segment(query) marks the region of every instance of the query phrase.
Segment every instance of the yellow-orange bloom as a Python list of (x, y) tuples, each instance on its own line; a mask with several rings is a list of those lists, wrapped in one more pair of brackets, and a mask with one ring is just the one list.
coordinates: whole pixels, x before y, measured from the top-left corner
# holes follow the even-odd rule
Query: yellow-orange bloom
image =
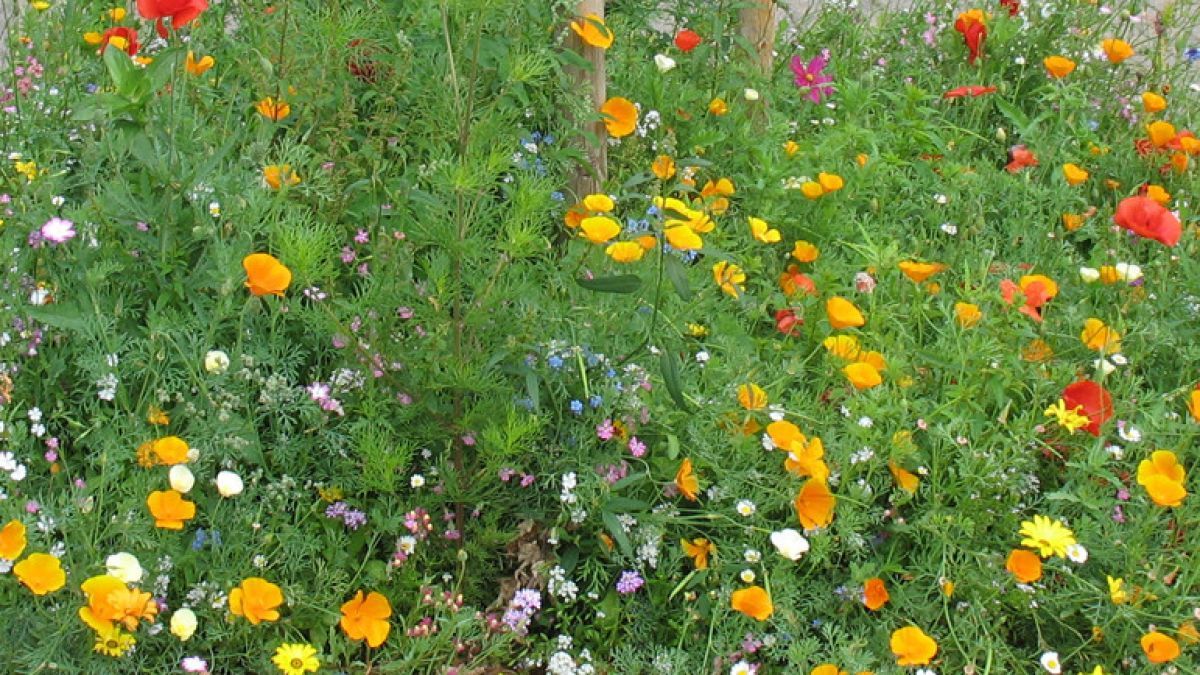
[(607, 26), (604, 19), (595, 13), (590, 13), (579, 20), (570, 22), (570, 27), (583, 42), (590, 46), (602, 49), (608, 49), (614, 41), (614, 36), (612, 32)]
[(633, 263), (643, 258), (646, 249), (636, 241), (623, 241), (611, 244), (605, 249), (605, 253), (616, 262), (621, 263)]
[(1164, 97), (1156, 93), (1147, 91), (1142, 94), (1141, 98), (1145, 112), (1150, 113), (1156, 113), (1165, 110), (1167, 106), (1167, 102)]
[(793, 258), (802, 263), (810, 263), (816, 261), (819, 257), (819, 249), (811, 243), (805, 240), (795, 241), (791, 255)]
[(850, 301), (839, 296), (834, 296), (829, 299), (826, 304), (827, 317), (832, 328), (839, 329), (854, 327), (862, 327), (865, 323), (865, 318), (859, 309)]
[(698, 478), (694, 473), (691, 458), (685, 458), (681, 463), (677, 471), (674, 481), (676, 487), (683, 496), (690, 501), (697, 501), (700, 488)]
[(293, 186), (297, 185), (301, 182), (301, 178), (297, 173), (293, 172), (290, 165), (285, 164), (283, 165), (268, 165), (264, 167), (262, 172), (264, 181), (272, 190), (279, 190), (284, 185)]
[(946, 265), (939, 263), (922, 263), (914, 261), (903, 261), (898, 264), (899, 268), (905, 276), (915, 283), (920, 283), (941, 272), (946, 269)]
[(595, 244), (604, 244), (616, 237), (621, 232), (621, 225), (608, 216), (591, 216), (582, 220), (580, 227), (580, 235)]
[(262, 578), (252, 577), (246, 579), (238, 586), (231, 590), (228, 597), (229, 608), (232, 614), (244, 617), (254, 625), (264, 622), (272, 622), (279, 619), (280, 614), (277, 608), (282, 604), (284, 599), (280, 587)]
[(825, 193), (836, 192), (844, 187), (844, 181), (842, 177), (836, 174), (823, 172), (818, 174), (818, 183)]
[(872, 611), (876, 611), (883, 607), (890, 599), (890, 595), (883, 580), (877, 577), (868, 578), (864, 583), (863, 602), (866, 607)]
[(1193, 389), (1189, 395), (1187, 406), (1189, 414), (1193, 421), (1200, 422), (1200, 389)]
[(1156, 664), (1170, 662), (1179, 656), (1181, 652), (1178, 642), (1172, 638), (1160, 632), (1153, 631), (1141, 637), (1140, 644), (1149, 661)]
[(914, 625), (893, 631), (890, 642), (890, 649), (897, 658), (897, 663), (902, 666), (923, 665), (928, 665), (938, 651), (938, 646), (935, 640)]
[(813, 181), (805, 181), (800, 187), (801, 192), (807, 199), (814, 200), (822, 196), (825, 192), (820, 183)]
[(36, 595), (44, 595), (59, 590), (65, 585), (66, 577), (65, 573), (58, 558), (45, 553), (34, 553), (18, 563), (12, 568), (12, 572), (20, 582)]
[(365, 640), (370, 648), (376, 648), (383, 644), (390, 631), (389, 618), (393, 612), (388, 598), (377, 592), (371, 592), (364, 597), (363, 591), (359, 589), (354, 597), (341, 606), (342, 617), (339, 624), (349, 639), (354, 641)]
[(1075, 70), (1076, 65), (1074, 61), (1062, 56), (1055, 55), (1047, 57), (1043, 60), (1043, 64), (1048, 74), (1055, 79), (1060, 79), (1065, 77)]
[(829, 489), (825, 481), (813, 478), (807, 481), (801, 488), (794, 500), (794, 507), (798, 518), (802, 526), (807, 530), (822, 528), (827, 526), (832, 522), (834, 510), (836, 506), (836, 498)]
[(761, 387), (753, 383), (739, 386), (737, 395), (739, 403), (745, 410), (758, 410), (766, 407), (768, 403), (768, 397), (765, 391)]
[(859, 390), (869, 389), (882, 384), (882, 378), (878, 369), (870, 363), (860, 361), (846, 365), (843, 369), (843, 371), (847, 378), (854, 387)]
[(748, 221), (753, 238), (762, 243), (778, 243), (781, 239), (780, 230), (771, 228), (765, 220), (754, 217), (748, 217)]
[(759, 621), (766, 621), (773, 613), (773, 605), (770, 597), (763, 587), (755, 586), (734, 591), (731, 596), (731, 608)]
[(8, 522), (0, 531), (0, 559), (15, 561), (22, 553), (27, 545), (26, 528), (22, 522), (14, 519)]
[(1062, 166), (1062, 171), (1065, 179), (1069, 185), (1076, 186), (1087, 181), (1090, 175), (1086, 170), (1073, 163), (1067, 163)]
[(259, 114), (265, 118), (275, 122), (281, 121), (290, 115), (290, 105), (281, 99), (278, 100), (269, 96), (260, 100), (255, 107)]
[(1080, 335), (1080, 339), (1088, 349), (1102, 351), (1110, 354), (1120, 351), (1121, 343), (1121, 337), (1119, 333), (1105, 324), (1101, 319), (1090, 318), (1085, 321), (1085, 325)]
[(193, 51), (189, 50), (186, 57), (185, 66), (188, 73), (193, 76), (201, 76), (215, 65), (214, 57), (207, 55), (198, 60), (195, 57)]
[(1176, 138), (1176, 128), (1171, 124), (1165, 121), (1159, 120), (1146, 125), (1149, 138), (1154, 147), (1159, 148), (1163, 147)]
[(252, 295), (259, 296), (272, 294), (282, 296), (292, 280), (292, 272), (276, 258), (268, 254), (262, 253), (256, 253), (246, 256), (243, 260), (243, 267), (247, 275), (246, 286)]
[(714, 281), (724, 293), (734, 298), (738, 298), (743, 290), (743, 285), (746, 279), (746, 275), (739, 266), (725, 261), (718, 261), (712, 268)]
[(82, 583), (81, 589), (84, 594), (88, 604), (80, 608), (78, 613), (82, 621), (95, 631), (99, 633), (113, 629), (113, 623), (118, 617), (118, 609), (110, 598), (117, 592), (126, 590), (126, 584), (122, 580), (110, 575), (106, 574), (91, 577)]
[(667, 180), (674, 176), (676, 172), (676, 166), (674, 161), (669, 155), (660, 155), (654, 161), (650, 167), (655, 176), (661, 180)]
[(1159, 450), (1152, 453), (1151, 457), (1139, 463), (1136, 481), (1145, 488), (1152, 501), (1159, 506), (1171, 508), (1180, 506), (1188, 494), (1185, 487), (1186, 471), (1172, 451)]
[(1006, 560), (1006, 568), (1020, 583), (1029, 584), (1041, 578), (1042, 574), (1042, 565), (1041, 558), (1036, 554), (1030, 551), (1022, 549), (1013, 549)]
[(184, 522), (195, 517), (196, 507), (194, 503), (186, 501), (180, 493), (174, 490), (154, 491), (148, 497), (146, 502), (151, 514), (154, 518), (156, 527), (164, 529), (183, 530)]
[(815, 667), (810, 671), (809, 675), (849, 675), (848, 672), (841, 669), (833, 663), (825, 663)]
[(918, 476), (894, 463), (890, 461), (888, 465), (889, 470), (898, 486), (905, 491), (911, 494), (915, 493), (919, 486), (920, 480)]
[(963, 302), (956, 302), (954, 307), (955, 317), (959, 325), (964, 328), (970, 328), (976, 325), (982, 319), (982, 314), (979, 307), (975, 304)]
[(630, 135), (636, 130), (638, 119), (638, 112), (632, 101), (622, 97), (611, 97), (600, 107), (600, 112), (604, 117), (604, 123), (609, 135), (615, 138), (619, 138)]
[(718, 97), (711, 100), (708, 106), (709, 113), (715, 116), (722, 116), (728, 113), (729, 109), (727, 104), (723, 99)]
[(152, 441), (150, 449), (160, 464), (169, 466), (188, 463), (189, 447), (184, 440), (176, 436), (167, 436)]
[(1102, 41), (1101, 46), (1109, 61), (1114, 64), (1118, 64), (1134, 55), (1135, 52), (1129, 43), (1123, 40), (1114, 38), (1110, 38)]
[(664, 235), (672, 248), (683, 251), (698, 250), (703, 249), (703, 241), (699, 235), (687, 224), (665, 228)]
[(685, 554), (693, 559), (695, 569), (700, 570), (709, 568), (709, 558), (715, 554), (716, 550), (715, 545), (706, 538), (696, 538), (691, 541), (685, 539), (681, 539), (681, 546)]

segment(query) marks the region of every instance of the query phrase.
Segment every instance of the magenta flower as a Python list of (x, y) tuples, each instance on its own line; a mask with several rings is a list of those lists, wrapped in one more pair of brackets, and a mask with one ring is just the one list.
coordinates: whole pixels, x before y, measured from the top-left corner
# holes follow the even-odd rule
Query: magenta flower
[(828, 64), (828, 59), (822, 55), (814, 58), (806, 65), (801, 57), (795, 55), (790, 64), (795, 77), (796, 86), (807, 92), (807, 98), (814, 103), (819, 103), (822, 97), (831, 96), (834, 92), (834, 86), (820, 86), (834, 81), (832, 75), (823, 74), (824, 70)]
[(72, 222), (68, 220), (56, 217), (52, 217), (46, 223), (41, 226), (40, 231), (41, 238), (56, 245), (65, 243), (76, 236), (76, 231)]

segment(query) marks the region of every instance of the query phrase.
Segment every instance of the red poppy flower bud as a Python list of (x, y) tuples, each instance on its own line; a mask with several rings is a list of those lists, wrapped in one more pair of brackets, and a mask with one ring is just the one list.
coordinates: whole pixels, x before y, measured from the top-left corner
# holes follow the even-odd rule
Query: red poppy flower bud
[(682, 51), (686, 53), (691, 51), (701, 44), (702, 38), (696, 33), (689, 29), (683, 29), (677, 33), (674, 42), (677, 47)]

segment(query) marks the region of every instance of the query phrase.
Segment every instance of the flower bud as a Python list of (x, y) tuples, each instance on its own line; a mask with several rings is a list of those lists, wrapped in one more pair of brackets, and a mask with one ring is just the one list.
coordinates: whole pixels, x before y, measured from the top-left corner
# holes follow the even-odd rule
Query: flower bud
[(182, 494), (188, 494), (194, 485), (195, 480), (193, 474), (185, 464), (175, 464), (169, 471), (168, 477), (172, 489)]
[(1001, 142), (1007, 141), (1007, 134), (1006, 130), (1002, 127), (997, 127), (995, 134), (996, 139)]
[(230, 360), (228, 356), (224, 351), (218, 350), (211, 350), (206, 353), (204, 360), (204, 367), (207, 372), (211, 374), (222, 374), (226, 372), (230, 364)]
[(760, 100), (760, 94), (756, 89), (750, 88), (745, 88), (743, 94), (745, 100), (752, 102)]
[(129, 584), (136, 584), (144, 577), (144, 571), (137, 558), (130, 553), (120, 552), (107, 557), (106, 562), (107, 574)]
[(809, 549), (809, 542), (801, 533), (793, 529), (788, 528), (780, 531), (774, 532), (770, 536), (770, 540), (780, 555), (792, 561), (799, 560)]
[(244, 490), (244, 484), (241, 478), (235, 473), (231, 471), (222, 471), (217, 474), (216, 481), (217, 490), (222, 497), (233, 497), (238, 495)]
[(665, 73), (673, 69), (676, 65), (675, 60), (663, 54), (657, 54), (654, 58), (655, 65), (661, 73)]
[(198, 625), (197, 617), (191, 609), (186, 608), (182, 608), (175, 611), (172, 615), (170, 622), (170, 632), (174, 635), (181, 641), (186, 641), (192, 637), (196, 630)]

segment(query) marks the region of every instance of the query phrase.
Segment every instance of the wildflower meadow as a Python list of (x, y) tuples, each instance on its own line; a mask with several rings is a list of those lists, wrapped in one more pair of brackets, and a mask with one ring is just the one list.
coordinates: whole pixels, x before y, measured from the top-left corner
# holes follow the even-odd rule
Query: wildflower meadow
[(624, 0), (0, 0), (0, 359), (0, 673), (411, 674), (945, 675), (1200, 673), (1200, 448), (1200, 0)]

